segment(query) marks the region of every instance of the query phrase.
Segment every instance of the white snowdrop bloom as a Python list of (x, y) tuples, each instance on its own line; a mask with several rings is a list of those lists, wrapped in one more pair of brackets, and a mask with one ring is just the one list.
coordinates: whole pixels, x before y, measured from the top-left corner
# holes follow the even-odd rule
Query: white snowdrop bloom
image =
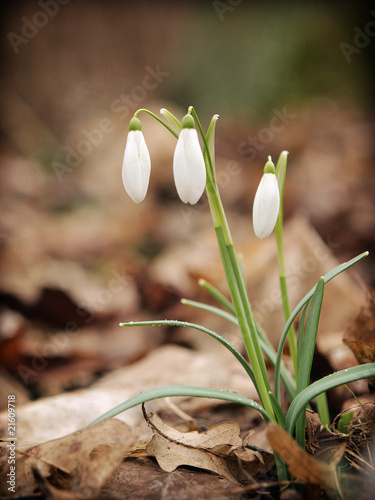
[(143, 134), (141, 130), (141, 125), (138, 118), (133, 118), (130, 122), (128, 135), (124, 155), (122, 170), (122, 178), (125, 189), (128, 194), (135, 203), (140, 203), (145, 197), (147, 192), (151, 169), (151, 162), (149, 152), (145, 142)]
[(262, 239), (270, 235), (274, 228), (278, 217), (280, 205), (280, 197), (278, 183), (275, 173), (275, 168), (272, 162), (268, 161), (265, 166), (263, 175), (255, 195), (253, 207), (253, 223), (254, 231), (257, 237)]
[(179, 135), (173, 158), (173, 171), (176, 188), (180, 199), (185, 203), (195, 204), (201, 197), (204, 191), (206, 183), (206, 169), (202, 151), (200, 147), (197, 132), (194, 127), (194, 121), (191, 115), (186, 115), (181, 123), (183, 127)]

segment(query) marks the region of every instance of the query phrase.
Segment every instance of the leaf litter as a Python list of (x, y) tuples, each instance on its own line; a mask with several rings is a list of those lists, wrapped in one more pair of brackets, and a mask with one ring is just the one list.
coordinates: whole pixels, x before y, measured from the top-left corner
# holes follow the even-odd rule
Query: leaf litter
[[(19, 447), (16, 452), (16, 469), (17, 473), (16, 490), (17, 495), (30, 495), (41, 485), (44, 492), (48, 492), (48, 498), (61, 498), (63, 492), (71, 494), (66, 498), (95, 498), (103, 486), (130, 451), (131, 447), (137, 439), (137, 433), (135, 429), (116, 419), (107, 419), (97, 424), (83, 429), (58, 439), (30, 447), (26, 445)], [(6, 451), (6, 444), (1, 444), (2, 453), (0, 469), (0, 477), (6, 478), (8, 455)], [(6, 481), (2, 480), (1, 494), (5, 496), (8, 492)]]

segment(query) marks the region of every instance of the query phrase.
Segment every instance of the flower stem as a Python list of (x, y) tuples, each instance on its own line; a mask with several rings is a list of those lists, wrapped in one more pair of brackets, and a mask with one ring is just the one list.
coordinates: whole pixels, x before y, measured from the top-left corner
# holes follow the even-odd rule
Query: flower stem
[[(272, 420), (276, 420), (268, 392), (270, 390), (270, 386), (266, 367), (259, 341), (255, 322), (247, 295), (246, 288), (235, 251), (229, 228), (221, 200), (220, 195), (215, 182), (211, 175), (208, 175), (206, 187), (208, 199), (223, 265), (230, 293), (250, 363), (254, 373), (255, 385), (262, 404)], [(210, 161), (210, 155), (207, 148), (205, 152), (206, 161)], [(206, 141), (204, 136), (203, 138), (206, 148)]]
[(148, 114), (158, 121), (160, 123), (173, 135), (178, 139), (178, 134), (154, 113), (147, 109), (143, 108), (140, 108), (142, 109), (138, 109), (134, 114), (134, 117), (138, 117), (137, 116), (140, 112), (144, 112)]
[[(280, 200), (280, 206), (278, 218), (275, 227), (275, 234), (277, 250), (277, 257), (280, 287), (284, 316), (286, 322), (290, 318), (291, 312), (286, 279), (286, 270), (284, 253), (283, 234), (283, 198), (287, 161), (287, 153), (286, 151), (281, 154), (277, 163), (276, 172), (279, 178)], [(295, 331), (292, 323), (288, 332), (288, 342), (290, 355), (292, 360), (295, 380), (297, 380), (298, 371), (297, 348)]]
[[(275, 231), (277, 250), (277, 257), (279, 273), (279, 280), (282, 299), (282, 303), (284, 315), (286, 321), (289, 319), (291, 312), (287, 286), (283, 243), (283, 235), (282, 224), (276, 223)], [(297, 380), (298, 371), (296, 338), (294, 326), (292, 324), (289, 329), (288, 334), (288, 342), (290, 355), (293, 363), (294, 376)]]

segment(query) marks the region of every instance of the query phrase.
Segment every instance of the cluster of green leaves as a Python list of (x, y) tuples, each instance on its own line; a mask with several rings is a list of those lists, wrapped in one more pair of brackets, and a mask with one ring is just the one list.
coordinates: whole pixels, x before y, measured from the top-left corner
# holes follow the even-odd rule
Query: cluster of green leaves
[[(292, 401), (286, 416), (281, 409), (280, 402), (280, 389), (272, 399), (278, 423), (292, 434), (301, 415), (307, 406), (314, 398), (332, 388), (352, 382), (356, 380), (370, 378), (375, 376), (375, 363), (356, 366), (331, 374), (310, 385), (309, 381), (316, 336), (323, 296), (324, 284), (365, 257), (367, 251), (351, 260), (336, 267), (319, 280), (316, 286), (309, 291), (296, 307), (284, 329), (277, 352), (273, 348), (259, 328), (262, 341), (262, 347), (265, 355), (275, 368), (276, 378), (276, 386), (280, 386), (280, 376)], [(150, 389), (132, 397), (98, 417), (93, 423), (99, 422), (105, 418), (113, 417), (126, 410), (148, 401), (160, 398), (175, 396), (202, 397), (223, 400), (248, 406), (258, 411), (266, 421), (271, 421), (270, 417), (261, 405), (253, 400), (233, 392), (209, 388), (190, 386), (166, 386)], [(121, 323), (122, 327), (153, 326), (170, 326), (189, 327), (213, 337), (231, 352), (243, 366), (249, 376), (253, 381), (253, 373), (251, 367), (244, 357), (225, 339), (216, 333), (198, 324), (175, 320), (157, 320)], [(294, 320), (302, 310), (299, 335), (304, 330), (298, 341), (299, 373), (297, 384), (282, 362), (281, 357), (290, 322)], [(238, 321), (231, 311), (198, 302), (187, 300), (182, 300), (185, 304), (211, 312), (220, 316), (232, 323), (238, 325)], [(201, 279), (200, 284), (226, 308), (232, 309), (226, 298), (211, 285)], [(297, 426), (300, 444), (304, 444), (301, 438), (301, 428), (304, 433), (304, 422), (302, 418)], [(303, 329), (304, 320), (309, 304), (309, 309), (306, 323)]]

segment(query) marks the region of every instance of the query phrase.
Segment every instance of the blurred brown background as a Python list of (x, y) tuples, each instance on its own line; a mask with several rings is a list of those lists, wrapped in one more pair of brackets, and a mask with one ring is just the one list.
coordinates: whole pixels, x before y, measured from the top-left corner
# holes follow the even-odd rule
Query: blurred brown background
[[(177, 198), (172, 177), (173, 138), (145, 114), (140, 117), (153, 162), (149, 193), (144, 203), (136, 206), (128, 199), (121, 182), (121, 166), (129, 119), (138, 108), (147, 107), (157, 113), (164, 106), (182, 116), (189, 105), (194, 105), (205, 127), (214, 113), (221, 115), (217, 127), (217, 164), (223, 195), (235, 236), (241, 243), (252, 237), (251, 216), (252, 199), (268, 154), (275, 160), (283, 149), (290, 151), (285, 204), (286, 220), (297, 214), (307, 218), (340, 261), (366, 250), (374, 251), (375, 208), (374, 191), (374, 93), (375, 13), (363, 2), (283, 2), (209, 1), (205, 2), (44, 0), (1, 2), (1, 122), (0, 177), (1, 181), (0, 252), (3, 337), (8, 339), (2, 360), (19, 379), (19, 363), (34, 371), (26, 382), (38, 381), (38, 393), (43, 372), (32, 365), (34, 349), (42, 349), (37, 341), (61, 331), (93, 328), (89, 342), (72, 354), (59, 350), (48, 366), (60, 367), (75, 359), (81, 368), (83, 356), (89, 373), (108, 368), (108, 359), (116, 363), (137, 359), (141, 351), (109, 342), (107, 353), (101, 342), (95, 351), (95, 335), (119, 335), (117, 322), (165, 312), (180, 296), (173, 285), (177, 275), (183, 292), (197, 293), (191, 282), (186, 284), (171, 260), (169, 287), (151, 273), (148, 266), (172, 244), (193, 242), (211, 223), (204, 198), (197, 207), (185, 207)], [(375, 286), (374, 254), (357, 268), (366, 285)], [(70, 385), (70, 378), (64, 373), (61, 385)], [(107, 361), (98, 363), (98, 351)], [(71, 385), (85, 384), (85, 377)]]

